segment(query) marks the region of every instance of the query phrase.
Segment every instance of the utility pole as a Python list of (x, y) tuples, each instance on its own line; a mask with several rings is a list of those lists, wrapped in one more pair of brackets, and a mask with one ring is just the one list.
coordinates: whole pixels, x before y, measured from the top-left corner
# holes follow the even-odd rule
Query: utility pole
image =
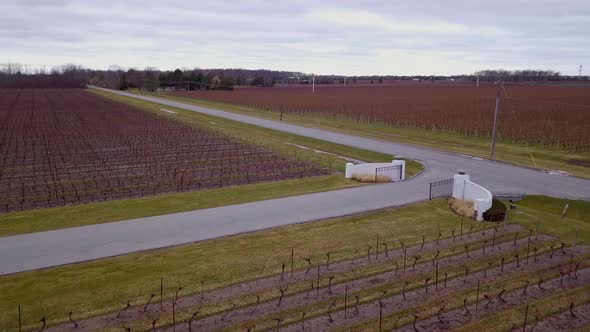
[(496, 138), (497, 122), (498, 114), (500, 110), (501, 94), (501, 88), (502, 82), (501, 80), (497, 82), (497, 92), (495, 108), (492, 134), (491, 153), (491, 157), (490, 157), (493, 161), (495, 158), (495, 148)]
[(316, 93), (315, 92), (315, 76), (312, 76), (312, 94)]

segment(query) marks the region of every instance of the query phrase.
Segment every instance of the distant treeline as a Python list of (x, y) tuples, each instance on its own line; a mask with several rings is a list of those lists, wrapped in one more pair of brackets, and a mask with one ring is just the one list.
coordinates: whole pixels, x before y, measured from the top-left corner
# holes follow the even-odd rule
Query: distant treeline
[[(533, 70), (529, 69), (525, 70), (512, 70), (514, 71), (500, 69), (498, 70), (485, 70), (474, 73), (479, 76), (480, 80), (493, 81), (501, 80), (507, 82), (520, 82), (543, 81), (557, 81), (566, 79), (571, 81), (572, 77), (563, 76), (558, 72), (547, 70)], [(577, 80), (577, 76), (572, 78)]]
[(556, 81), (589, 81), (590, 77), (586, 76), (572, 76), (562, 75), (558, 72), (550, 70), (535, 70), (531, 69), (517, 70), (491, 69), (493, 70), (482, 70), (470, 75), (453, 75), (449, 76), (431, 75), (397, 76), (356, 76), (348, 77), (347, 80), (352, 81), (359, 80), (381, 83), (385, 81), (400, 81), (409, 80), (432, 81), (452, 80), (457, 81), (475, 81), (479, 78), (480, 82), (495, 82), (500, 80), (506, 82), (533, 82)]
[(18, 64), (7, 64), (0, 67), (0, 88), (83, 88), (87, 85), (89, 71), (79, 66), (73, 65), (65, 65), (47, 70), (40, 68), (32, 70)]
[(395, 75), (348, 76), (338, 75), (312, 75), (296, 72), (265, 70), (231, 69), (190, 69), (160, 70), (149, 67), (142, 69), (125, 69), (117, 66), (113, 66), (107, 70), (93, 70), (70, 64), (46, 70), (37, 68), (33, 70), (28, 67), (17, 64), (0, 65), (0, 87), (33, 88), (76, 88), (83, 87), (87, 84), (122, 90), (133, 88), (153, 91), (160, 89), (170, 89), (195, 90), (208, 89), (230, 90), (237, 86), (252, 86), (269, 87), (277, 85), (300, 84), (336, 84), (378, 84), (401, 81), (475, 81), (479, 78), (480, 82), (494, 82), (500, 80), (507, 82), (528, 82), (589, 80), (588, 76), (564, 76), (557, 72), (549, 70), (483, 70), (470, 75), (456, 75), (452, 76), (428, 75), (401, 76)]
[(380, 84), (388, 82), (417, 80), (422, 81), (476, 81), (479, 76), (480, 82), (494, 82), (500, 80), (507, 82), (528, 82), (574, 80), (588, 80), (588, 77), (564, 76), (557, 72), (549, 70), (485, 70), (469, 75), (455, 75), (451, 76), (427, 75), (402, 76), (394, 75), (349, 76), (337, 75), (312, 75), (296, 72), (261, 70), (233, 69), (177, 69), (173, 71), (162, 71), (152, 68), (145, 68), (144, 70), (130, 69), (126, 71), (119, 69), (113, 69), (106, 71), (93, 71), (90, 80), (91, 84), (117, 89), (137, 88), (149, 90), (162, 89), (178, 89), (189, 90), (212, 89), (232, 89), (236, 86), (252, 86), (269, 87), (277, 85), (300, 84), (312, 84), (312, 80), (317, 84), (352, 84), (361, 83)]
[(136, 88), (150, 90), (173, 88), (193, 90), (210, 89), (230, 90), (237, 86), (249, 85), (254, 86), (271, 86), (284, 81), (290, 77), (300, 76), (304, 74), (280, 71), (235, 69), (176, 69), (172, 71), (164, 71), (148, 67), (142, 70), (132, 69), (125, 70), (115, 67), (107, 70), (92, 71), (89, 80), (90, 84), (116, 89)]

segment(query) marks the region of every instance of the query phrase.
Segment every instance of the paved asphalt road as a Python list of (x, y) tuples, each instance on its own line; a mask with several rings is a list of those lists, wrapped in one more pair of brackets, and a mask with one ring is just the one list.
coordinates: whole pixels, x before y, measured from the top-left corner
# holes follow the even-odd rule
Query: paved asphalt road
[(510, 192), (547, 195), (590, 200), (590, 181), (577, 178), (555, 175), (487, 160), (354, 136), (298, 126), (205, 108), (168, 100), (113, 91), (118, 94), (180, 108), (337, 143), (415, 159), (425, 164), (426, 170), (415, 178), (402, 182), (361, 187), (194, 211), (102, 224), (0, 238), (0, 275), (107, 257), (122, 254), (188, 243), (218, 237), (308, 221), (362, 212), (424, 200), (428, 198), (428, 182), (450, 178), (457, 169), (464, 169), (472, 176), (472, 180), (483, 185), (496, 193)]

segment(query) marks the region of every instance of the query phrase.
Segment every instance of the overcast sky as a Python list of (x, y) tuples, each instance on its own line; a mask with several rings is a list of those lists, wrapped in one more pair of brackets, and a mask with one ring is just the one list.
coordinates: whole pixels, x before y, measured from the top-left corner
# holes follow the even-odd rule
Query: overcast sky
[(173, 69), (178, 67), (271, 69), (297, 71), (320, 74), (457, 74), (492, 68), (516, 69), (520, 68), (553, 69), (565, 74), (577, 74), (579, 65), (584, 64), (590, 73), (590, 1), (544, 0), (457, 0), (350, 1), (346, 0), (284, 1), (195, 1), (59, 0), (0, 0), (0, 63), (8, 62), (48, 66), (73, 63), (96, 69), (105, 69), (112, 65), (141, 68), (151, 66), (163, 69)]

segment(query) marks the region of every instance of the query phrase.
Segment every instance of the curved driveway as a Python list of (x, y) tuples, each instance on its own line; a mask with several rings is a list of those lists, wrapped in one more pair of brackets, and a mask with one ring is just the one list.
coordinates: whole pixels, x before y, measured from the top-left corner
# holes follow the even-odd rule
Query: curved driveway
[(428, 199), (428, 182), (450, 178), (457, 169), (466, 169), (474, 181), (496, 192), (511, 192), (546, 195), (590, 200), (590, 181), (573, 177), (553, 175), (538, 171), (483, 159), (448, 153), (299, 126), (200, 107), (164, 99), (108, 90), (117, 94), (234, 120), (295, 134), (346, 145), (414, 159), (425, 164), (426, 170), (415, 178), (402, 182), (369, 186), (298, 196), (123, 221), (0, 238), (0, 275), (118, 255), (133, 252), (189, 243), (202, 240), (296, 223), (369, 211)]

